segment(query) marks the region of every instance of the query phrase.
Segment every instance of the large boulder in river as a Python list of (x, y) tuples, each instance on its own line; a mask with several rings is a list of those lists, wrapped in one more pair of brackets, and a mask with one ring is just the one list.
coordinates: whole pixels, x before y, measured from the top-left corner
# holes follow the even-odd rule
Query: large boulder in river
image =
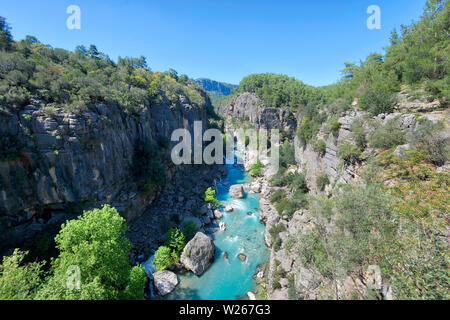
[(183, 265), (187, 269), (191, 271), (198, 276), (200, 275), (207, 269), (214, 259), (215, 248), (212, 239), (203, 233), (199, 231), (192, 240), (188, 242), (183, 251), (180, 260)]
[(178, 284), (178, 279), (176, 274), (170, 271), (166, 270), (162, 271), (157, 271), (157, 272), (153, 274), (154, 283), (160, 295), (164, 296), (168, 294), (173, 291)]
[(229, 191), (229, 195), (234, 198), (244, 198), (245, 194), (244, 193), (244, 189), (242, 184), (239, 184), (231, 186)]

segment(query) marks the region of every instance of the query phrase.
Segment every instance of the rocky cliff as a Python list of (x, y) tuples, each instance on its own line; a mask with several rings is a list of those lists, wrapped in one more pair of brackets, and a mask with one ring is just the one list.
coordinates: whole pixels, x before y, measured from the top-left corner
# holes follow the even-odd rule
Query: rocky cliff
[(226, 96), (230, 95), (233, 90), (238, 88), (238, 85), (231, 84), (204, 78), (200, 78), (195, 80), (195, 82), (201, 86), (204, 90), (208, 92), (213, 103), (217, 100), (225, 96)]
[[(266, 172), (255, 182), (262, 186), (260, 197), (261, 220), (266, 226), (265, 241), (271, 252), (269, 260), (265, 267), (265, 278), (262, 284), (269, 299), (350, 299), (367, 295), (370, 275), (359, 277), (349, 275), (333, 279), (325, 278), (315, 269), (304, 265), (302, 257), (292, 253), (293, 239), (297, 239), (299, 234), (304, 234), (315, 228), (315, 218), (308, 209), (303, 208), (296, 211), (291, 217), (280, 215), (275, 206), (270, 200), (270, 196), (281, 187), (272, 187), (269, 181), (273, 177)], [(312, 142), (301, 143), (298, 139), (291, 140), (295, 148), (295, 164), (288, 168), (287, 173), (300, 173), (304, 175), (311, 195), (324, 194), (331, 198), (337, 185), (350, 183), (360, 178), (361, 170), (368, 162), (379, 154), (380, 150), (369, 147), (365, 148), (358, 161), (345, 162), (338, 154), (339, 146), (346, 143), (356, 144), (355, 137), (352, 131), (352, 124), (359, 121), (364, 126), (363, 131), (364, 139), (368, 139), (369, 133), (395, 119), (404, 134), (418, 129), (418, 118), (425, 118), (433, 122), (448, 119), (448, 111), (436, 110), (436, 102), (412, 101), (399, 94), (399, 102), (394, 113), (373, 116), (366, 112), (359, 111), (354, 108), (340, 114), (337, 120), (339, 129), (332, 134), (325, 123), (317, 134), (316, 140), (324, 140), (324, 149), (319, 151)], [(247, 118), (256, 127), (265, 126), (276, 128), (282, 124), (282, 117), (264, 118), (264, 108), (256, 95), (245, 93), (231, 99), (227, 108), (221, 111), (230, 117)], [(384, 299), (394, 299), (392, 288), (388, 283), (383, 282), (377, 297)], [(318, 186), (317, 179), (325, 174), (328, 182), (322, 191)], [(411, 147), (407, 145), (397, 147), (395, 154)], [(302, 120), (300, 116), (298, 122), (291, 127), (300, 127)], [(438, 170), (449, 170), (447, 165)], [(246, 163), (244, 167), (249, 168), (250, 163)], [(420, 114), (411, 113), (412, 109)], [(243, 157), (248, 161), (248, 157)]]
[(282, 129), (285, 133), (293, 134), (297, 126), (297, 121), (292, 111), (287, 108), (275, 108), (265, 106), (259, 97), (252, 93), (244, 92), (223, 101), (216, 107), (218, 113), (224, 115), (229, 119), (238, 119), (249, 122), (253, 127), (258, 128), (270, 129), (275, 128)]
[[(172, 131), (179, 128), (185, 128), (193, 133), (193, 121), (202, 121), (204, 130), (207, 125), (207, 115), (206, 108), (210, 107), (208, 98), (206, 106), (196, 107), (190, 104), (184, 96), (180, 95), (178, 104), (173, 106), (161, 91), (162, 102), (149, 108), (143, 109), (136, 114), (128, 114), (119, 106), (96, 104), (78, 114), (72, 114), (58, 108), (49, 109), (39, 101), (35, 100), (29, 105), (7, 112), (0, 113), (0, 133), (3, 148), (8, 149), (9, 157), (0, 160), (0, 215), (4, 247), (12, 247), (42, 232), (51, 225), (59, 224), (66, 219), (80, 213), (82, 209), (108, 203), (115, 207), (131, 221), (139, 217), (154, 199), (139, 193), (134, 170), (136, 150), (145, 139), (157, 139), (162, 136), (170, 138)], [(164, 161), (169, 181), (176, 168), (168, 161)]]

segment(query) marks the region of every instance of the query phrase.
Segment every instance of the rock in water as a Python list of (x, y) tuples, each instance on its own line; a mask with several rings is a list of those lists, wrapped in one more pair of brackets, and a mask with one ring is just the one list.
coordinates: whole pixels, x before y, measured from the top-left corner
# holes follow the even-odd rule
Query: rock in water
[(247, 291), (247, 295), (249, 299), (250, 300), (257, 300), (255, 294), (253, 292), (249, 291), (248, 293)]
[(226, 212), (232, 212), (234, 210), (233, 207), (229, 206), (226, 206), (225, 209)]
[(178, 284), (178, 279), (176, 274), (170, 271), (165, 270), (163, 271), (157, 271), (157, 272), (153, 274), (154, 282), (155, 285), (160, 295), (164, 296), (168, 294), (173, 291)]
[(219, 230), (223, 232), (226, 230), (226, 226), (225, 222), (220, 222), (219, 226)]
[(223, 255), (224, 258), (227, 262), (229, 258), (229, 256), (228, 252), (224, 252)]
[(237, 184), (239, 185), (234, 185), (230, 187), (229, 193), (231, 197), (236, 198), (244, 198), (245, 194), (244, 193), (244, 189), (242, 184)]
[(245, 261), (247, 257), (246, 256), (246, 255), (241, 253), (237, 255), (239, 256), (238, 257), (241, 261)]
[(216, 219), (220, 219), (222, 218), (222, 214), (219, 210), (215, 210), (214, 213), (214, 215)]
[(188, 242), (184, 249), (180, 260), (183, 265), (187, 269), (191, 271), (198, 276), (202, 274), (209, 266), (212, 262), (214, 258), (215, 248), (213, 242), (210, 237), (199, 231), (192, 240)]

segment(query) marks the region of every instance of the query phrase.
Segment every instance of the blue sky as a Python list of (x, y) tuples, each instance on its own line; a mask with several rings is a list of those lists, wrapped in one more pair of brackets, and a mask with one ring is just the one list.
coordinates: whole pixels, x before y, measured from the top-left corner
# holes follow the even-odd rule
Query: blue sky
[[(320, 1), (292, 0), (98, 0), (41, 0), (0, 0), (0, 15), (6, 17), (12, 28), (12, 34), (16, 40), (22, 39), (28, 34), (36, 36), (41, 42), (57, 47), (72, 50), (79, 44), (95, 44), (99, 50), (116, 60), (118, 56), (146, 56), (149, 66), (154, 70), (162, 71), (172, 68), (193, 78), (204, 77), (237, 84), (245, 76), (251, 73), (271, 72), (287, 74), (312, 85), (325, 85), (337, 81), (345, 61), (358, 62), (373, 51), (382, 52), (382, 48), (386, 46), (392, 29), (419, 19), (426, 0), (324, 0)], [(81, 8), (81, 30), (69, 30), (66, 26), (67, 15), (66, 8), (73, 3)], [(381, 10), (381, 30), (369, 30), (366, 25), (368, 15), (365, 10), (371, 5), (378, 5)]]

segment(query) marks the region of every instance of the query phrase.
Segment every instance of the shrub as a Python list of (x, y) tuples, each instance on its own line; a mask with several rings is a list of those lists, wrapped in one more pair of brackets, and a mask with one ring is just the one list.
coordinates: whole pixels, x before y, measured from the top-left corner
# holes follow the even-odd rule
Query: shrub
[(314, 229), (304, 234), (300, 235), (297, 242), (296, 251), (303, 265), (313, 267), (319, 271), (323, 276), (330, 278), (333, 274), (333, 266), (332, 257), (329, 257), (326, 250), (324, 240), (318, 230)]
[(432, 163), (437, 166), (443, 166), (446, 162), (450, 161), (450, 135), (446, 133), (441, 133), (434, 136), (429, 140), (428, 144), (423, 145), (421, 149), (426, 153), (426, 157), (425, 157), (428, 162)]
[(160, 246), (155, 253), (153, 263), (156, 269), (159, 270), (164, 270), (168, 268), (172, 265), (172, 260), (171, 249), (168, 247), (164, 246)]
[(305, 116), (303, 118), (299, 127), (297, 130), (297, 136), (299, 139), (301, 143), (305, 144), (310, 141), (315, 137), (317, 133), (320, 129), (321, 124), (316, 122), (309, 117)]
[(325, 188), (330, 182), (328, 177), (327, 174), (323, 173), (317, 178), (316, 182), (317, 188), (321, 191), (323, 191)]
[(320, 139), (313, 144), (313, 149), (321, 156), (323, 156), (326, 152), (326, 144), (324, 140)]
[(44, 263), (36, 263), (22, 264), (28, 252), (23, 252), (15, 249), (12, 255), (3, 257), (3, 261), (0, 265), (0, 300), (24, 300), (33, 299), (39, 286), (42, 282), (41, 277), (42, 273), (41, 269)]
[(166, 233), (165, 246), (169, 247), (172, 250), (171, 255), (174, 260), (177, 261), (179, 260), (181, 253), (181, 252), (185, 246), (186, 242), (186, 239), (183, 233), (178, 229), (172, 228)]
[(209, 188), (205, 191), (204, 198), (205, 202), (207, 202), (212, 203), (214, 207), (218, 207), (221, 205), (220, 202), (216, 199), (215, 194), (217, 192), (210, 187), (207, 187)]
[(416, 129), (409, 131), (407, 137), (409, 143), (414, 146), (420, 151), (425, 153), (425, 160), (438, 166), (440, 166), (450, 159), (450, 136), (446, 133), (444, 124), (441, 122), (434, 123), (426, 118), (420, 118)]
[(197, 231), (197, 227), (195, 223), (191, 220), (188, 220), (188, 221), (183, 222), (182, 227), (186, 240), (186, 241), (190, 241), (195, 235)]
[(305, 177), (302, 173), (292, 173), (283, 178), (286, 186), (292, 191), (295, 191), (300, 190), (304, 193), (308, 193), (309, 191)]
[(271, 238), (275, 238), (280, 234), (278, 233), (282, 232), (286, 231), (286, 226), (285, 228), (284, 224), (279, 223), (279, 224), (272, 226), (269, 230), (269, 234), (273, 237)]
[(339, 146), (338, 151), (338, 156), (342, 159), (348, 164), (360, 161), (361, 153), (361, 152), (358, 147), (350, 143), (346, 142), (345, 142)]
[(341, 125), (338, 120), (334, 119), (333, 118), (330, 122), (330, 129), (334, 136), (337, 137), (339, 133), (339, 131), (341, 127)]
[(290, 219), (292, 218), (297, 208), (297, 204), (295, 201), (289, 200), (287, 204), (285, 206), (282, 214), (285, 215)]
[(280, 149), (280, 166), (283, 167), (289, 167), (287, 166), (292, 165), (296, 164), (295, 157), (295, 150), (293, 145), (286, 140), (283, 144)]
[(279, 215), (283, 215), (282, 214), (285, 208), (289, 202), (289, 200), (285, 198), (283, 199), (282, 199), (277, 203), (275, 207)]
[(373, 115), (376, 116), (383, 113), (391, 113), (396, 103), (394, 94), (384, 89), (376, 89), (370, 88), (365, 91), (362, 95), (359, 100), (359, 104), (360, 104), (363, 110), (367, 110), (369, 112)]
[(281, 166), (280, 166), (277, 172), (269, 181), (270, 186), (282, 186), (284, 183), (284, 173), (285, 173), (287, 169), (285, 167)]
[(367, 143), (364, 129), (362, 120), (358, 119), (353, 122), (351, 128), (352, 134), (353, 140), (354, 138), (356, 145), (361, 149), (359, 150), (364, 150), (366, 147)]
[(277, 203), (282, 199), (286, 197), (286, 193), (283, 189), (279, 189), (270, 195), (269, 199), (271, 203)]
[(404, 144), (406, 141), (405, 136), (398, 123), (398, 119), (391, 119), (383, 126), (379, 127), (372, 132), (369, 137), (369, 143), (371, 147), (376, 148), (382, 148), (387, 149), (395, 146)]
[(250, 166), (250, 170), (249, 171), (251, 176), (256, 177), (261, 175), (262, 170), (263, 166), (262, 162), (258, 159), (257, 161)]

